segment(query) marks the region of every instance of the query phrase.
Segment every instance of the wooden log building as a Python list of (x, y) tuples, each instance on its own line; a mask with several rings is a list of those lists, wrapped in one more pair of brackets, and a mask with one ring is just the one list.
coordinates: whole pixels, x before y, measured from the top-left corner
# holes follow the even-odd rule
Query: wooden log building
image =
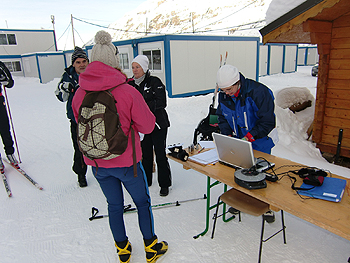
[(326, 153), (337, 154), (344, 157), (350, 157), (350, 0), (307, 0), (289, 12), (262, 28), (260, 32), (263, 37), (263, 43), (294, 43), (317, 44), (319, 57), (319, 65), (315, 111), (313, 130), (313, 140), (321, 151)]

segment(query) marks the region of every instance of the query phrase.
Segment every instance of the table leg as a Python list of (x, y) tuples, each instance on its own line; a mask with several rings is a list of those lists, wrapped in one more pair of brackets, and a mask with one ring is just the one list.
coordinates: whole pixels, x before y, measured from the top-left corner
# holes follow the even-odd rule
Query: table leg
[(207, 194), (206, 211), (206, 225), (205, 230), (197, 235), (193, 236), (194, 239), (196, 239), (200, 236), (201, 236), (205, 235), (208, 231), (209, 227), (209, 213), (211, 209), (210, 207), (210, 203), (211, 195), (210, 196), (211, 186), (212, 188), (210, 181), (211, 178), (208, 175), (207, 178)]
[[(216, 208), (217, 204), (211, 206), (210, 202), (211, 198), (211, 188), (222, 183), (219, 181), (215, 181), (215, 182), (211, 184), (211, 179), (208, 175), (207, 177), (207, 194), (206, 213), (206, 225), (204, 231), (197, 235), (193, 236), (194, 239), (196, 239), (201, 236), (203, 236), (207, 233), (209, 228), (210, 214), (210, 210)], [(224, 204), (224, 207), (223, 212), (224, 210), (223, 221), (226, 222), (227, 222), (235, 218), (235, 216), (233, 215), (227, 219), (226, 220), (225, 214), (226, 208), (226, 204)], [(224, 185), (224, 192), (228, 191), (227, 190), (227, 185)]]

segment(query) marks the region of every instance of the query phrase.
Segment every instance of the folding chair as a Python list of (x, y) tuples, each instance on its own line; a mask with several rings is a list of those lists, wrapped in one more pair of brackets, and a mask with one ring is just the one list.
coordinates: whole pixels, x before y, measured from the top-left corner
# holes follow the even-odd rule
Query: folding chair
[(239, 210), (239, 221), (241, 221), (241, 217), (240, 212), (246, 213), (255, 216), (262, 216), (262, 222), (260, 242), (258, 262), (261, 263), (262, 246), (263, 242), (267, 241), (282, 231), (283, 233), (283, 240), (285, 245), (286, 243), (284, 217), (283, 210), (281, 210), (281, 214), (282, 228), (271, 236), (264, 240), (264, 230), (265, 222), (264, 213), (270, 210), (269, 208), (269, 204), (255, 198), (237, 190), (233, 188), (226, 192), (221, 195), (218, 199), (216, 206), (216, 212), (213, 218), (214, 220), (212, 234), (211, 238), (213, 239), (214, 235), (215, 227), (218, 216), (218, 212), (220, 204), (224, 203), (238, 210)]

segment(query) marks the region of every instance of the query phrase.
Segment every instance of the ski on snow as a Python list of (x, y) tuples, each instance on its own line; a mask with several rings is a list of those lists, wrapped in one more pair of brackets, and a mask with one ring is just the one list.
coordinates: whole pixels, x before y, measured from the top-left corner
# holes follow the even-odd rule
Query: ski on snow
[(1, 169), (0, 174), (1, 172), (2, 179), (7, 193), (8, 197), (11, 197), (12, 195), (12, 193), (7, 181), (6, 175), (5, 174), (4, 169)]
[[(12, 164), (6, 160), (3, 160), (10, 165), (16, 170), (20, 173), (30, 182), (37, 188), (40, 190), (43, 190), (43, 187), (41, 186), (35, 181), (21, 168), (17, 165), (17, 166)], [(7, 181), (6, 179), (6, 183), (8, 187)], [(5, 186), (5, 187), (7, 191), (6, 184)], [(6, 177), (4, 173), (5, 179)], [(5, 180), (4, 183), (5, 185)], [(8, 189), (10, 189), (9, 187)], [(11, 195), (12, 197), (12, 194)]]

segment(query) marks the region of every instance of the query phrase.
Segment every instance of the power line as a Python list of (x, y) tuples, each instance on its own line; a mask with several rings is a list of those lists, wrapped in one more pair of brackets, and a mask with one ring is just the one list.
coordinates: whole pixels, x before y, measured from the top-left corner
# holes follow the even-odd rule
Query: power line
[(209, 26), (225, 19), (237, 13), (251, 5), (258, 1), (259, 0), (256, 0), (238, 10), (227, 16), (216, 21), (209, 24), (205, 26), (199, 27), (198, 29)]
[[(257, 25), (260, 23), (264, 22), (266, 20), (258, 20), (258, 21), (246, 23), (244, 24), (227, 27), (218, 29), (211, 29), (199, 31), (185, 32), (176, 32), (171, 34), (187, 34), (192, 33), (190, 34), (200, 33), (204, 33), (218, 31), (227, 30), (237, 28), (239, 28), (235, 31), (248, 30), (241, 27), (252, 25)], [(115, 30), (117, 31), (129, 33), (146, 34), (146, 32), (144, 31), (127, 30), (116, 28), (105, 26), (90, 22), (84, 20), (79, 18), (73, 17), (73, 19), (75, 19), (81, 22), (91, 25), (111, 30)], [(206, 26), (208, 26), (216, 23), (240, 11), (258, 1), (259, 0), (256, 0), (251, 3), (247, 5), (233, 13), (221, 19), (211, 23)], [(161, 32), (151, 32), (147, 31), (147, 34), (165, 34)], [(83, 43), (85, 43), (84, 42), (80, 36), (76, 29), (74, 29), (78, 34)], [(66, 32), (69, 26), (68, 26), (64, 33), (63, 34)], [(201, 27), (197, 29), (204, 28), (202, 27)]]
[[(84, 43), (83, 39), (81, 37), (78, 31), (74, 28), (74, 30), (78, 35), (81, 41)], [(85, 45), (86, 44), (84, 44), (84, 45)]]
[[(128, 32), (135, 33), (144, 34), (147, 32), (143, 31), (139, 31), (127, 30), (114, 28), (112, 27), (104, 26), (97, 24), (86, 21), (83, 20), (75, 17), (72, 17), (75, 19), (81, 22), (89, 24), (95, 26), (107, 29), (119, 31), (124, 32)], [(160, 34), (162, 33), (152, 32), (148, 32), (146, 33), (155, 34)]]
[[(233, 26), (217, 29), (213, 29), (201, 31), (195, 31), (198, 33), (203, 33), (217, 31), (226, 30), (230, 29), (243, 27), (246, 26), (253, 25), (265, 22), (265, 20), (261, 20), (257, 21), (244, 24)], [(237, 31), (244, 30), (248, 30), (246, 29), (237, 29)]]
[[(70, 27), (71, 23), (69, 23), (69, 24), (65, 30), (56, 42), (56, 43), (61, 39), (68, 29)], [(47, 49), (44, 51), (47, 51), (53, 47), (54, 45), (54, 44)]]

